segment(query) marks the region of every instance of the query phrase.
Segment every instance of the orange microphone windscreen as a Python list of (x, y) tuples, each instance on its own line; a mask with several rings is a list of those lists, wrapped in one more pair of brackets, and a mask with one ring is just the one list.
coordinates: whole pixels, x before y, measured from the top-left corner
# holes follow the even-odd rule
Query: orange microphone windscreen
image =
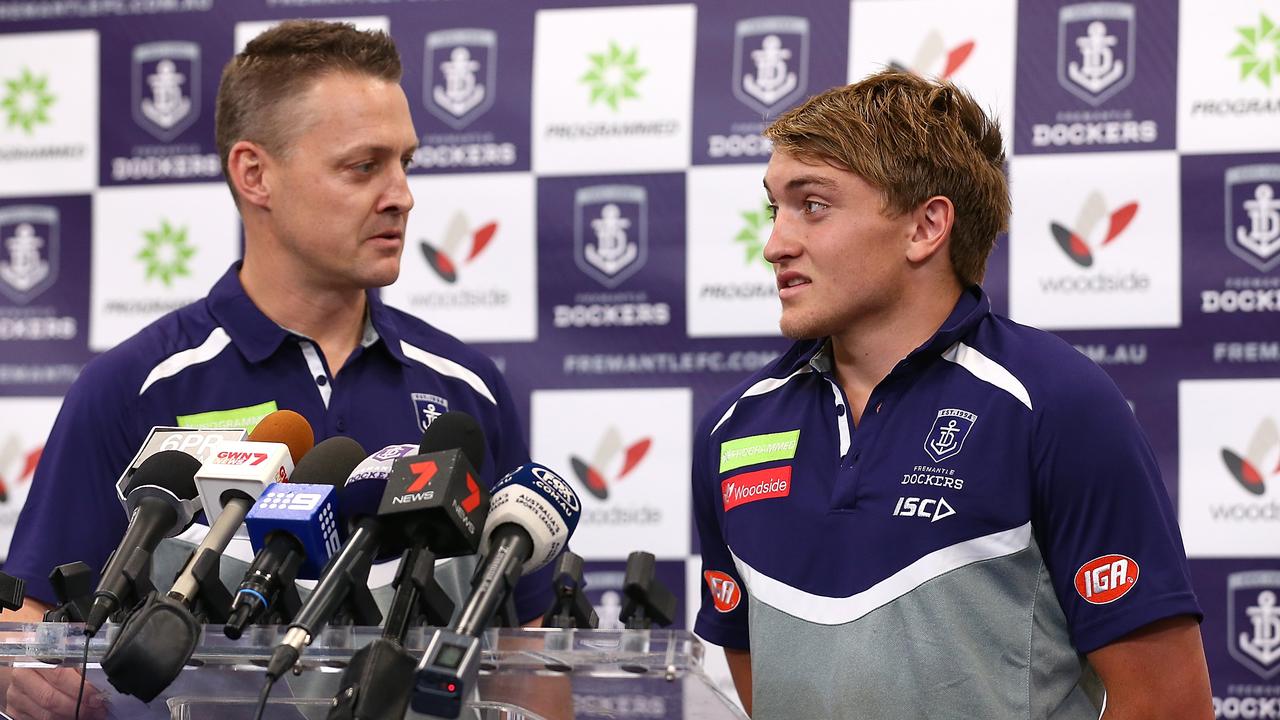
[(302, 415), (290, 410), (277, 410), (265, 416), (250, 433), (248, 440), (258, 442), (275, 442), (284, 444), (288, 447), (294, 466), (314, 445), (314, 433), (308, 421)]

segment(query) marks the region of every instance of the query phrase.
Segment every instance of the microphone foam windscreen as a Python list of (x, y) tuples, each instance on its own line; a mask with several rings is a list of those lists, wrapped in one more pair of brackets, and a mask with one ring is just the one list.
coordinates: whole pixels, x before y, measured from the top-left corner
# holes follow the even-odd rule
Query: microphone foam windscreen
[(485, 440), (483, 431), (474, 418), (463, 412), (451, 411), (442, 414), (432, 421), (423, 434), (419, 447), (419, 454), (424, 454), (455, 449), (460, 449), (476, 472), (481, 471), (485, 453)]
[(254, 442), (273, 442), (285, 444), (289, 450), (294, 467), (314, 446), (314, 435), (311, 425), (302, 415), (290, 410), (277, 410), (267, 415), (260, 421), (249, 435), (248, 440)]
[(299, 461), (290, 479), (291, 483), (332, 485), (339, 488), (343, 486), (351, 473), (366, 457), (366, 452), (357, 441), (345, 436), (336, 436), (326, 439), (318, 444)]
[(132, 476), (124, 493), (126, 497), (139, 486), (150, 485), (164, 488), (179, 498), (185, 500), (194, 498), (199, 494), (193, 477), (201, 466), (201, 462), (191, 455), (180, 450), (162, 450), (150, 456), (140, 464)]

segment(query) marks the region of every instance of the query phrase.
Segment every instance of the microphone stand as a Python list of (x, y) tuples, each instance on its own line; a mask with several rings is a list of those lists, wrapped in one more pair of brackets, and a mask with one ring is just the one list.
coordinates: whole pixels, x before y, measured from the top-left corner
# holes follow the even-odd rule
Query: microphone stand
[(403, 717), (410, 701), (417, 661), (402, 645), (410, 628), (422, 625), (442, 626), (448, 623), (455, 605), (434, 577), (435, 556), (422, 544), (417, 543), (404, 552), (393, 584), (396, 588), (381, 637), (356, 652), (340, 681), (340, 687), (326, 720), (377, 720), (382, 718)]

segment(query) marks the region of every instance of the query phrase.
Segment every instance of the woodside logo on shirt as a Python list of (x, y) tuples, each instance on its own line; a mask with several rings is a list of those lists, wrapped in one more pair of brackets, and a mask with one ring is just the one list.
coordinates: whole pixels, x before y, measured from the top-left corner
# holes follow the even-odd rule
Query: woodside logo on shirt
[(784, 497), (790, 494), (792, 466), (788, 465), (782, 467), (770, 468), (738, 474), (722, 481), (722, 493), (725, 512), (742, 505), (760, 500)]

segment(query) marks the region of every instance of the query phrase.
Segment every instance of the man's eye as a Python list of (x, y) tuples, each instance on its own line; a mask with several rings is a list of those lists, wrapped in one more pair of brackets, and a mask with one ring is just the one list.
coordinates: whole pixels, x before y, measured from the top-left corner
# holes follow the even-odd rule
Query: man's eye
[(371, 162), (365, 162), (359, 163), (354, 166), (354, 169), (362, 173), (368, 173), (374, 171), (378, 165), (374, 162), (370, 161)]
[(413, 163), (413, 156), (409, 155), (401, 158), (401, 163), (402, 169), (407, 171)]
[(813, 200), (804, 202), (804, 212), (807, 214), (814, 214), (819, 211), (828, 207), (825, 203)]
[(777, 212), (778, 208), (776, 204), (771, 204), (766, 207), (766, 216), (769, 221), (772, 222), (776, 220)]

